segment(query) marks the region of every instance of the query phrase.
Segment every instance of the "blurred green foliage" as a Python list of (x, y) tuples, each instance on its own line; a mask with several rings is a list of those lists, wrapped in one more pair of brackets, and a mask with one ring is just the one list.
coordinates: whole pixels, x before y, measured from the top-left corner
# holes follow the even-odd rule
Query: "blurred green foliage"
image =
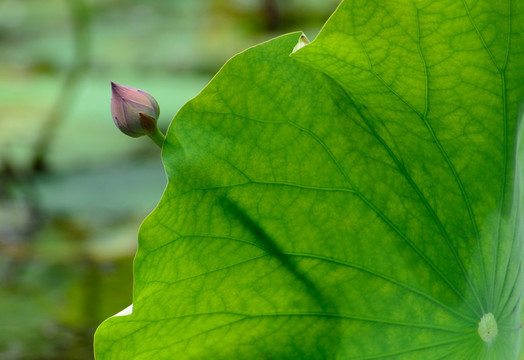
[(122, 136), (113, 124), (109, 113), (110, 81), (143, 89), (155, 96), (161, 106), (160, 127), (165, 130), (173, 116), (184, 103), (199, 92), (228, 58), (246, 48), (285, 32), (302, 30), (312, 39), (338, 4), (338, 0), (154, 0), (146, 2), (135, 0), (0, 0), (0, 319), (0, 359), (92, 359), (92, 335), (99, 322), (130, 305), (132, 292), (132, 261), (136, 246), (136, 233), (141, 222), (159, 200), (166, 182), (158, 150), (147, 138), (133, 139)]

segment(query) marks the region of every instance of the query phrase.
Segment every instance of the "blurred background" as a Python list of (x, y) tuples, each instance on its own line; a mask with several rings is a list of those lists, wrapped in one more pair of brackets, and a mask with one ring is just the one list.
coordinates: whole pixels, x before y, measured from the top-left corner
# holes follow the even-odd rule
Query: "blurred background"
[(95, 329), (101, 321), (128, 306), (132, 301), (132, 264), (139, 225), (160, 199), (166, 182), (158, 148), (147, 138), (134, 139), (121, 134), (112, 123), (110, 112), (110, 81), (146, 90), (156, 98), (161, 108), (160, 127), (164, 132), (178, 109), (201, 90), (227, 59), (248, 47), (287, 32), (302, 30), (312, 40), (340, 0), (65, 0), (0, 0), (0, 359), (93, 359), (92, 340)]

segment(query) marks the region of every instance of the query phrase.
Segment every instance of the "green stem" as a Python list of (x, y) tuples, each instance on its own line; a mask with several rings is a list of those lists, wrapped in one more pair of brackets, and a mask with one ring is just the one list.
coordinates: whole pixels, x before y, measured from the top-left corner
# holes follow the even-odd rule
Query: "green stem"
[(43, 120), (43, 125), (35, 142), (32, 163), (32, 170), (36, 172), (44, 172), (48, 170), (47, 163), (49, 152), (59, 127), (64, 121), (70, 110), (71, 105), (77, 98), (80, 82), (90, 66), (89, 62), (89, 58), (91, 46), (91, 38), (90, 27), (92, 14), (89, 5), (83, 0), (66, 1), (66, 3), (71, 6), (71, 16), (73, 24), (72, 32), (74, 43), (74, 58), (73, 63), (66, 75), (57, 98), (52, 108)]
[(164, 134), (162, 134), (158, 128), (159, 127), (155, 127), (155, 129), (153, 133), (149, 135), (148, 136), (152, 139), (155, 144), (159, 146), (160, 149), (162, 149), (163, 141), (164, 143), (165, 138)]

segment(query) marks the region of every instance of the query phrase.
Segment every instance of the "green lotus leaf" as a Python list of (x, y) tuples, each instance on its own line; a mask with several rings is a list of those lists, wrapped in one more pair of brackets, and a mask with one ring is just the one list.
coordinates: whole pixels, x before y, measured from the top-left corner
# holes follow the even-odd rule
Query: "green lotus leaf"
[(457, 359), (517, 359), (520, 345), (523, 223), (521, 186), (523, 149), (519, 147), (519, 107), (524, 96), (524, 3), (516, 1), (468, 1), (344, 0), (312, 44), (295, 32), (251, 48), (231, 59), (200, 94), (181, 109), (172, 122), (162, 151), (169, 182), (161, 201), (141, 227), (135, 269), (133, 310), (108, 319), (98, 328), (94, 344), (97, 359)]

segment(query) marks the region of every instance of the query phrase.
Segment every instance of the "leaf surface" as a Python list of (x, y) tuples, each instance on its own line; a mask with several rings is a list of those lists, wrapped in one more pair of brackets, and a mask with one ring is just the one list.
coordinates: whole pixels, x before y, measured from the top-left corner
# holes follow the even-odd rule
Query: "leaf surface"
[(516, 359), (519, 350), (522, 246), (521, 177), (517, 164), (517, 110), (524, 94), (523, 34), (524, 10), (519, 2), (465, 1), (353, 1), (343, 2), (314, 42), (291, 54), (301, 34), (290, 34), (249, 49), (230, 60), (196, 98), (185, 105), (172, 122), (162, 154), (169, 182), (160, 204), (141, 227), (135, 266), (134, 304), (132, 314), (110, 318), (96, 331), (96, 359), (472, 359)]

